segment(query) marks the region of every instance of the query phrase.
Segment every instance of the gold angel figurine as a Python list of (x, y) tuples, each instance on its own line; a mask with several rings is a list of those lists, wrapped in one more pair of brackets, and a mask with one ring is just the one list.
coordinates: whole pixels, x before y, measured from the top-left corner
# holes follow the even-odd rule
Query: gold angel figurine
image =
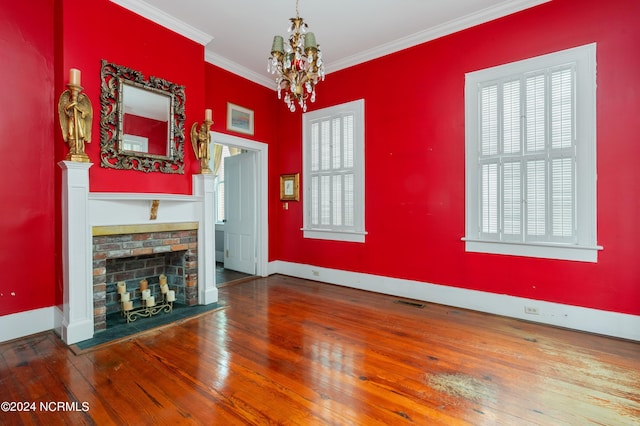
[(68, 89), (64, 91), (60, 97), (58, 105), (58, 109), (60, 124), (64, 139), (69, 147), (69, 152), (65, 160), (84, 162), (90, 162), (88, 155), (84, 151), (84, 142), (90, 143), (93, 112), (91, 103), (89, 99), (85, 94), (80, 92), (81, 88), (70, 84)]
[(210, 136), (209, 131), (212, 121), (206, 119), (202, 124), (198, 130), (197, 127), (198, 122), (194, 122), (191, 129), (191, 139), (192, 145), (196, 158), (200, 160), (200, 173), (207, 174), (212, 173), (209, 167), (210, 155)]

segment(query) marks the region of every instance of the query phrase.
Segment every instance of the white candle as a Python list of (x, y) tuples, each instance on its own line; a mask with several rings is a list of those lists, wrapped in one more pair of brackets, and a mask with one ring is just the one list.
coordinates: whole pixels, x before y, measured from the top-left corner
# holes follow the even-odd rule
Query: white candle
[(151, 296), (146, 299), (146, 305), (147, 307), (151, 307), (155, 306), (155, 297), (153, 296)]
[(70, 69), (69, 80), (69, 84), (77, 86), (80, 86), (81, 78), (81, 74), (80, 70), (73, 68)]
[(130, 293), (128, 292), (124, 292), (126, 293), (121, 293), (121, 300), (122, 302), (126, 302), (130, 301)]
[(205, 121), (212, 121), (212, 109), (205, 109)]
[(168, 285), (164, 284), (165, 285), (161, 285), (160, 288), (162, 293), (165, 294), (168, 292)]
[(172, 302), (175, 301), (175, 290), (169, 290), (167, 294), (167, 300), (168, 302)]
[(146, 289), (142, 291), (142, 300), (145, 300), (151, 297), (151, 290), (147, 289)]
[(121, 281), (117, 283), (117, 292), (121, 294), (125, 292), (126, 290), (126, 283), (123, 281)]
[(133, 309), (133, 303), (132, 301), (128, 301), (123, 303), (123, 307), (124, 311), (128, 311)]

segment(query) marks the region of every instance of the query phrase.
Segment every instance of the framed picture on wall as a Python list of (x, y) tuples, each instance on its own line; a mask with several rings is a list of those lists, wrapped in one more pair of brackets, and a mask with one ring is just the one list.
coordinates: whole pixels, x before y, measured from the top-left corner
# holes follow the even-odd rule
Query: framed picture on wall
[(231, 103), (227, 103), (227, 130), (253, 135), (254, 133), (254, 111)]
[(294, 174), (285, 174), (280, 176), (280, 201), (299, 201), (299, 173)]

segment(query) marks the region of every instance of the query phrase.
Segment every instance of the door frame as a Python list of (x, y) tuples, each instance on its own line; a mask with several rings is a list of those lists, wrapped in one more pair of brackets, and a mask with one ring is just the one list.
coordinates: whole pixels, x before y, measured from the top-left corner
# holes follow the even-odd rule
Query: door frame
[[(211, 143), (216, 143), (240, 148), (255, 152), (256, 158), (255, 182), (256, 194), (256, 239), (255, 243), (256, 249), (256, 275), (264, 277), (268, 276), (268, 168), (268, 144), (228, 134), (210, 131), (211, 139)], [(214, 254), (215, 252), (215, 239), (214, 241)], [(213, 171), (213, 164), (211, 168)]]

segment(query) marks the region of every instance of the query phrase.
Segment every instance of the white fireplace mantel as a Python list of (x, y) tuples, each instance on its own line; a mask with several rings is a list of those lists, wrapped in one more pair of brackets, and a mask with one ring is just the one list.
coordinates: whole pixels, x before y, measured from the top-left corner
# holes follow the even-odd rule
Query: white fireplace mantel
[[(186, 222), (198, 222), (198, 303), (204, 305), (218, 302), (218, 293), (215, 283), (215, 257), (214, 180), (213, 175), (200, 174), (193, 176), (193, 195), (134, 193), (90, 193), (89, 188), (89, 169), (93, 163), (62, 161), (58, 165), (62, 168), (62, 248), (64, 291), (59, 333), (64, 343), (71, 344), (92, 338), (94, 334), (92, 273), (93, 269), (92, 242), (92, 228), (98, 226), (143, 225), (156, 224), (172, 224)], [(157, 217), (151, 218), (151, 203), (158, 200)]]

